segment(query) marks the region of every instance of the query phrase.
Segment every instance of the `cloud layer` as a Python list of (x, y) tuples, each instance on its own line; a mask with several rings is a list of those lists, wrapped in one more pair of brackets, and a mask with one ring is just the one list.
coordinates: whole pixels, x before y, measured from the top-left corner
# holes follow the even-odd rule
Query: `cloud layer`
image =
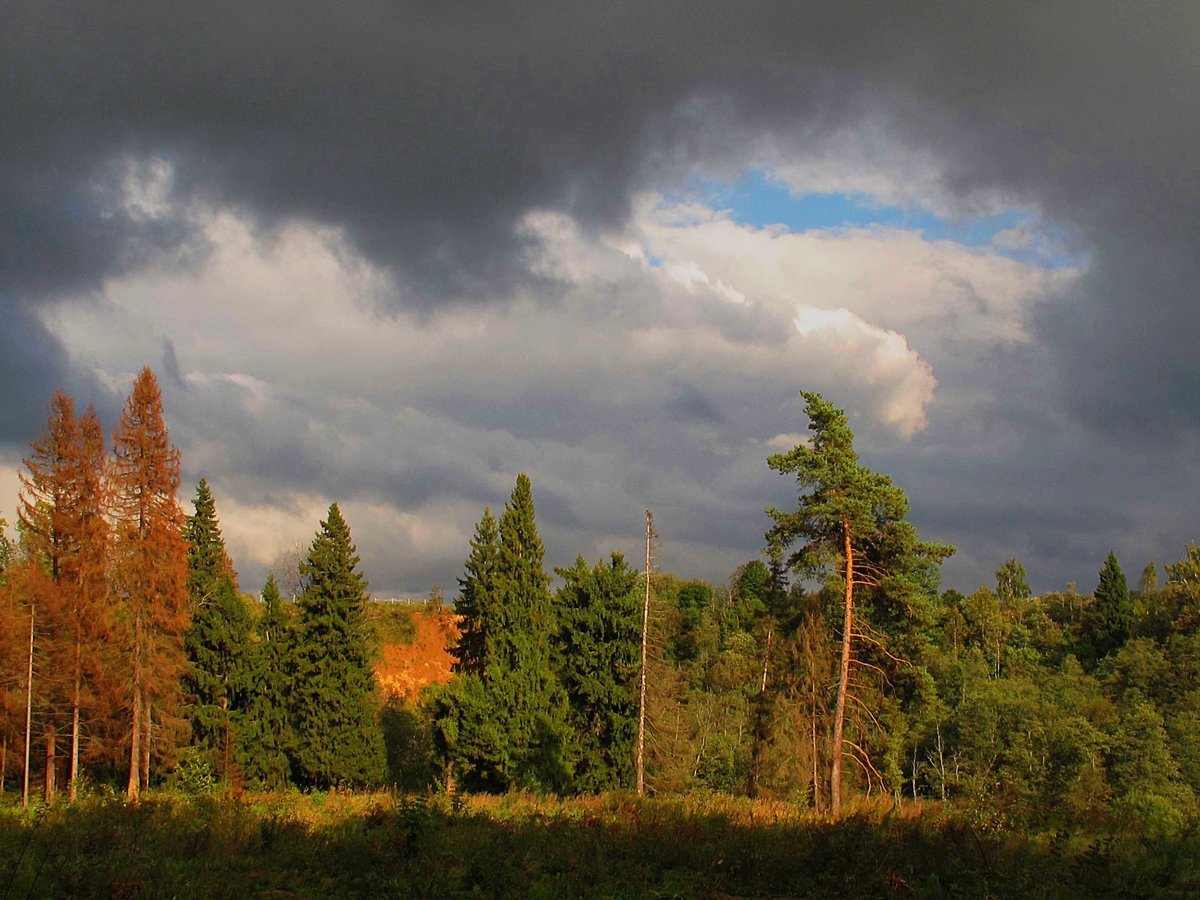
[[(659, 509), (671, 566), (717, 579), (759, 547), (764, 506), (791, 494), (761, 463), (777, 435), (800, 432), (798, 390), (815, 387), (852, 411), (867, 460), (908, 487), (920, 525), (961, 547), (950, 578), (983, 579), (1007, 556), (1021, 554), (1042, 586), (1091, 577), (1110, 546), (1133, 564), (1178, 553), (1193, 536), (1190, 464), (1200, 422), (1197, 334), (1200, 88), (1194, 40), (1200, 14), (1188, 3), (1156, 10), (1068, 2), (995, 12), (981, 7), (770, 4), (751, 13), (722, 4), (571, 4), (463, 10), (417, 4), (89, 5), (12, 3), (0, 11), (0, 367), (9, 389), (0, 413), (0, 438), (11, 461), (41, 425), (50, 390), (63, 385), (111, 421), (134, 370), (149, 360), (160, 373), (189, 476), (211, 479), (243, 571), (261, 565), (331, 498), (354, 503), (369, 576), (383, 592), (418, 591), (452, 580), (480, 506), (502, 502), (517, 470), (530, 470), (555, 563), (629, 541), (642, 507)], [(688, 185), (738, 177), (750, 170), (803, 192), (846, 192), (866, 203), (909, 206), (950, 220), (1020, 208), (1027, 220), (977, 247), (899, 227), (751, 228)]]

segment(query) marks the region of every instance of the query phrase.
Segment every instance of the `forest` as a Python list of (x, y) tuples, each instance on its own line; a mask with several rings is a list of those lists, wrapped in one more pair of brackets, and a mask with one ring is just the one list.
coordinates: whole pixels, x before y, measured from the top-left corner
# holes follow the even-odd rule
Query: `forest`
[[(1149, 562), (1131, 587), (1115, 554), (1098, 550), (1096, 585), (1033, 597), (1019, 559), (1006, 560), (970, 595), (939, 587), (939, 565), (954, 549), (919, 538), (901, 488), (861, 463), (845, 413), (816, 393), (804, 393), (810, 438), (764, 462), (764, 476), (795, 479), (796, 507), (766, 510), (764, 551), (718, 584), (636, 567), (619, 553), (546, 571), (531, 480), (521, 473), (504, 505), (481, 511), (454, 598), (453, 677), (409, 699), (383, 693), (373, 671), (381, 642), (405, 642), (416, 612), (373, 602), (348, 524), (335, 502), (296, 567), (242, 586), (222, 538), (215, 495), (201, 479), (186, 514), (180, 504), (180, 455), (171, 443), (154, 373), (141, 370), (110, 441), (91, 407), (81, 414), (62, 391), (52, 397), (45, 431), (31, 441), (12, 538), (0, 520), (1, 877), (34, 893), (115, 893), (117, 880), (89, 882), (71, 842), (91, 828), (107, 828), (115, 863), (128, 849), (110, 808), (152, 830), (184, 829), (198, 848), (227, 860), (216, 893), (235, 893), (247, 870), (307, 871), (309, 893), (352, 893), (381, 887), (447, 897), (499, 878), (483, 895), (807, 895), (828, 892), (1070, 896), (1082, 884), (1129, 895), (1196, 890), (1200, 773), (1200, 546), (1162, 568)], [(319, 832), (384, 880), (374, 885), (316, 867), (309, 839)], [(29, 853), (36, 828), (54, 836), (55, 857)], [(536, 844), (540, 854), (518, 872), (501, 857), (525, 857)], [(188, 868), (173, 892), (201, 895)], [(179, 804), (204, 824), (188, 832)], [(848, 851), (869, 853), (871, 864), (850, 863)], [(672, 831), (693, 838), (673, 848)], [(258, 864), (228, 863), (258, 853)]]

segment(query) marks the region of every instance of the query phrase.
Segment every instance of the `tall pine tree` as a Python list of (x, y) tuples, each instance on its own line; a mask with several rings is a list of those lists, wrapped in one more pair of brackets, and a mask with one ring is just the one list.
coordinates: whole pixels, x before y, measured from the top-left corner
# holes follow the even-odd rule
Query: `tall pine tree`
[(334, 502), (300, 569), (305, 584), (298, 599), (299, 619), (294, 658), (297, 676), (293, 693), (298, 743), (294, 749), (293, 768), (297, 782), (310, 786), (368, 786), (380, 783), (385, 770), (384, 744), (378, 718), (379, 706), (367, 640), (366, 609), (368, 601), (366, 580), (356, 570), (359, 560), (347, 523)]
[(232, 749), (247, 703), (249, 680), (251, 620), (245, 605), (238, 592), (233, 569), (221, 533), (214, 500), (206, 479), (201, 479), (193, 502), (195, 513), (187, 519), (185, 531), (188, 547), (188, 588), (191, 623), (184, 637), (189, 664), (183, 680), (193, 744), (205, 751), (226, 777), (230, 775), (227, 764), (232, 761)]
[[(885, 627), (895, 631), (904, 621), (928, 613), (931, 598), (936, 598), (936, 567), (953, 549), (919, 541), (912, 525), (904, 521), (908, 503), (903, 491), (887, 477), (861, 466), (845, 413), (815, 393), (804, 392), (805, 412), (810, 421), (811, 442), (799, 444), (791, 451), (771, 456), (767, 464), (777, 472), (796, 474), (800, 493), (797, 511), (766, 510), (775, 523), (766, 536), (773, 554), (800, 540), (801, 546), (787, 560), (801, 576), (823, 576), (841, 595), (841, 650), (838, 668), (838, 685), (829, 744), (831, 813), (841, 813), (843, 759), (847, 754), (864, 754), (860, 746), (845, 737), (846, 705), (858, 661), (857, 643), (874, 641), (891, 660), (905, 647), (882, 648)], [(864, 592), (874, 603), (879, 621), (872, 626), (856, 602)]]

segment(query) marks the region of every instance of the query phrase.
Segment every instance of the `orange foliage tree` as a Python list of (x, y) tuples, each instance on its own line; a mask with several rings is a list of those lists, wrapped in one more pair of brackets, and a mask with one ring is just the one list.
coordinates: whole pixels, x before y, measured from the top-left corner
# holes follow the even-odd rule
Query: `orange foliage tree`
[(73, 799), (79, 772), (79, 752), (85, 673), (97, 671), (96, 653), (102, 642), (102, 604), (106, 592), (105, 577), (108, 527), (105, 517), (105, 454), (103, 430), (92, 408), (76, 420), (72, 399), (60, 390), (52, 396), (46, 432), (32, 442), (30, 455), (25, 460), (19, 514), (26, 560), (45, 576), (43, 587), (26, 599), (36, 603), (42, 631), (38, 649), (42, 676), (39, 680), (39, 704), (46, 752), (45, 791), (47, 802), (54, 797), (58, 728), (69, 712), (71, 741), (70, 790)]
[(186, 661), (182, 636), (188, 624), (187, 593), (187, 552), (182, 530), (185, 519), (175, 496), (180, 483), (180, 459), (163, 421), (161, 393), (151, 369), (144, 367), (136, 378), (114, 437), (115, 456), (111, 476), (115, 538), (113, 576), (115, 621), (120, 628), (129, 704), (130, 763), (127, 795), (135, 799), (148, 782), (154, 719), (160, 727), (159, 756), (169, 758), (175, 742), (168, 728), (179, 697), (179, 680)]

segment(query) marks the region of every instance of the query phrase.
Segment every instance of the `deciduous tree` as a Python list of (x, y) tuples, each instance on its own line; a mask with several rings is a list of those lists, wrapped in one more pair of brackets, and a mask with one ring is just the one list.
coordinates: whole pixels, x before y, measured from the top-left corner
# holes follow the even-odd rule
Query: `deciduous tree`
[(180, 481), (180, 453), (172, 446), (164, 420), (161, 393), (151, 369), (143, 368), (124, 407), (114, 439), (115, 457), (112, 472), (114, 521), (116, 542), (113, 569), (116, 609), (123, 634), (122, 646), (128, 687), (130, 750), (128, 796), (135, 799), (148, 782), (155, 721), (159, 723), (160, 750), (172, 750), (175, 739), (168, 729), (179, 698), (179, 680), (186, 662), (182, 636), (188, 624), (187, 591), (187, 548), (182, 532), (184, 521), (176, 496)]

